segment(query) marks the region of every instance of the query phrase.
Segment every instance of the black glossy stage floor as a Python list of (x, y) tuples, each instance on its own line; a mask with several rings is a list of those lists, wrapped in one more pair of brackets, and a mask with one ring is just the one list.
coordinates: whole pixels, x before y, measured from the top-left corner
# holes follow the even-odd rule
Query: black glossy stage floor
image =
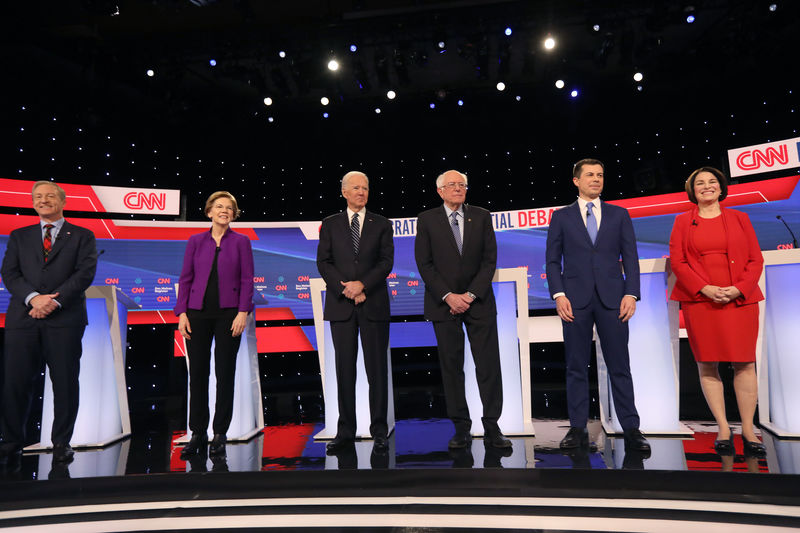
[(721, 457), (713, 452), (714, 427), (701, 423), (688, 423), (696, 435), (685, 439), (649, 437), (654, 450), (649, 457), (625, 452), (623, 440), (605, 436), (596, 420), (589, 427), (598, 450), (587, 453), (561, 453), (557, 443), (566, 430), (566, 421), (535, 420), (536, 437), (514, 438), (512, 450), (487, 449), (479, 438), (465, 451), (448, 451), (447, 442), (453, 430), (449, 421), (441, 419), (409, 419), (397, 421), (387, 454), (373, 453), (371, 441), (358, 441), (353, 451), (335, 456), (326, 455), (324, 443), (312, 437), (323, 427), (319, 422), (268, 426), (262, 434), (245, 443), (229, 444), (225, 459), (200, 458), (187, 462), (180, 460), (180, 446), (174, 442), (183, 432), (174, 432), (169, 440), (137, 436), (100, 450), (78, 451), (72, 464), (53, 467), (50, 454), (25, 454), (19, 470), (4, 472), (0, 486), (0, 527), (13, 531), (414, 531), (673, 531), (678, 527), (688, 531), (766, 531), (800, 527), (800, 441), (780, 440), (761, 432), (769, 454), (763, 459), (744, 457), (737, 437), (737, 456)]

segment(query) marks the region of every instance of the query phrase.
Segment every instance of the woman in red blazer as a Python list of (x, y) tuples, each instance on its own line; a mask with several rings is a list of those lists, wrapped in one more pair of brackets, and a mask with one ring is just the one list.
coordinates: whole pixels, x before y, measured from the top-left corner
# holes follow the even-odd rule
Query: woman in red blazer
[(211, 230), (191, 236), (188, 241), (179, 282), (178, 298), (174, 311), (179, 318), (179, 331), (186, 340), (189, 363), (190, 394), (189, 427), (192, 433), (191, 439), (181, 452), (183, 459), (205, 451), (209, 420), (208, 383), (210, 370), (211, 344), (215, 339), (215, 369), (217, 389), (212, 439), (209, 450), (212, 456), (225, 454), (226, 435), (232, 416), (236, 357), (248, 314), (252, 309), (254, 262), (249, 238), (230, 229), (229, 224), (241, 214), (236, 200), (228, 191), (216, 191), (206, 201), (205, 212), (212, 222)]
[(731, 362), (734, 369), (734, 387), (742, 422), (742, 434), (745, 455), (764, 456), (765, 448), (755, 435), (753, 421), (757, 399), (757, 379), (755, 369), (755, 352), (759, 315), (758, 302), (764, 298), (758, 284), (763, 266), (763, 258), (754, 229), (746, 213), (722, 208), (719, 203), (727, 196), (727, 180), (722, 172), (712, 167), (703, 167), (694, 171), (686, 181), (685, 189), (689, 198), (697, 207), (676, 217), (670, 240), (671, 265), (677, 280), (670, 299), (680, 301), (690, 345), (698, 365), (701, 386), (710, 409), (719, 427), (714, 446), (719, 455), (734, 455), (733, 435), (726, 418), (723, 385), (718, 372), (719, 361)]

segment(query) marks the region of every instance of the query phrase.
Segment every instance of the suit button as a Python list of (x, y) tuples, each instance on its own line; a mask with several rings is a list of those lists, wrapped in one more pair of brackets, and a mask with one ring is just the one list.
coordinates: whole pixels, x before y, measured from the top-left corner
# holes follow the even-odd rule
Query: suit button
[(354, 260), (354, 263), (357, 264), (360, 262), (358, 260)]

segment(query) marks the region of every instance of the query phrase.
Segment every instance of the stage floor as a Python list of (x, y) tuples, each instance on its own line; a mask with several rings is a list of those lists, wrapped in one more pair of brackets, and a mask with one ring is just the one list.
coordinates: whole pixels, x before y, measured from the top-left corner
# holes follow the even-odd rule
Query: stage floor
[(736, 457), (721, 457), (713, 451), (714, 426), (702, 422), (686, 423), (696, 432), (692, 439), (649, 437), (653, 450), (649, 457), (625, 452), (623, 440), (604, 435), (598, 422), (590, 423), (590, 434), (598, 449), (589, 453), (562, 453), (557, 444), (567, 430), (567, 421), (535, 420), (536, 437), (512, 439), (513, 449), (487, 449), (479, 438), (466, 450), (448, 451), (447, 442), (452, 434), (451, 422), (441, 419), (398, 420), (390, 439), (389, 453), (373, 453), (371, 441), (359, 441), (350, 453), (327, 456), (324, 442), (312, 439), (323, 427), (315, 423), (272, 426), (248, 442), (228, 445), (225, 459), (202, 457), (188, 462), (180, 460), (179, 432), (161, 440), (151, 435), (129, 439), (100, 450), (78, 451), (72, 464), (53, 467), (50, 453), (24, 455), (20, 469), (4, 472), (0, 481), (0, 527), (15, 531), (316, 531), (673, 531), (677, 526), (687, 531), (747, 531), (800, 528), (800, 441), (778, 440), (765, 431), (761, 435), (769, 453), (765, 459), (743, 457), (740, 438), (736, 438)]

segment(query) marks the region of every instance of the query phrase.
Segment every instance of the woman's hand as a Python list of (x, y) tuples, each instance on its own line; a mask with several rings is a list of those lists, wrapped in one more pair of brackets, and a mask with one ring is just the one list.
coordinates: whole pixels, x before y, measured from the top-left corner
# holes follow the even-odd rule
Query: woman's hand
[(237, 337), (241, 335), (245, 329), (248, 312), (239, 311), (233, 321), (231, 328), (232, 336)]
[(191, 329), (189, 320), (187, 314), (184, 312), (179, 315), (179, 321), (178, 328), (180, 333), (183, 338), (187, 340), (191, 338)]

